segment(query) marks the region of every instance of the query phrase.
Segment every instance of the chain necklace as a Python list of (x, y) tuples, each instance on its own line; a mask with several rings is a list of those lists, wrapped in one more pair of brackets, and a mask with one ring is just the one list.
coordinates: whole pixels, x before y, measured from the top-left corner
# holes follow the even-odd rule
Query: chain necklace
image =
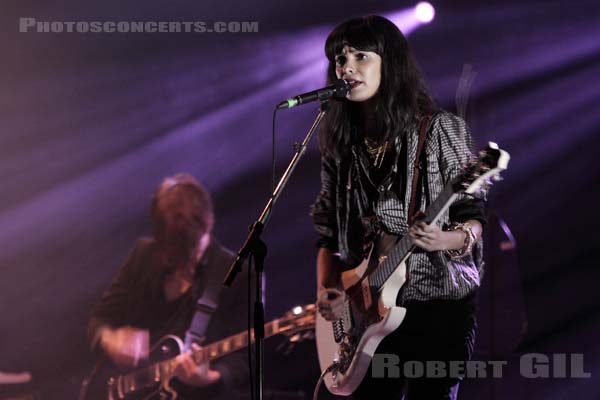
[(365, 137), (363, 141), (368, 155), (373, 166), (379, 169), (383, 164), (384, 159), (388, 149), (388, 141), (385, 141), (382, 145), (377, 145)]

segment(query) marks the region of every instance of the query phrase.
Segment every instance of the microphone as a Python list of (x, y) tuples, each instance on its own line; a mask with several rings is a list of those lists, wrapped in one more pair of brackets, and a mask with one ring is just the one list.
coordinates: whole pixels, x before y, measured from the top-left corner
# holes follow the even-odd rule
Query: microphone
[(346, 80), (338, 79), (333, 84), (320, 89), (305, 93), (299, 95), (288, 99), (278, 104), (276, 109), (286, 109), (307, 103), (319, 100), (325, 100), (333, 97), (338, 98), (344, 98), (351, 89), (351, 85)]

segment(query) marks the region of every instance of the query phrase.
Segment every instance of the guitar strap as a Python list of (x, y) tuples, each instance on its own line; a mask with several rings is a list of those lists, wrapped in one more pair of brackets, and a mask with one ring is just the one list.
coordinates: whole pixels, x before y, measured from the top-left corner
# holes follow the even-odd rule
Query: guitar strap
[(420, 161), (423, 150), (427, 132), (427, 128), (432, 117), (431, 115), (424, 115), (420, 120), (419, 136), (418, 140), (416, 156), (414, 164), (412, 184), (411, 187), (411, 196), (407, 215), (409, 227), (413, 224), (416, 215), (418, 186), (420, 175), (421, 165)]
[[(187, 331), (186, 330), (184, 345), (186, 349), (190, 349), (192, 343), (201, 344), (206, 338), (205, 334), (212, 316), (216, 310), (218, 305), (218, 300), (220, 292), (220, 275), (213, 273), (206, 274), (206, 268), (203, 268), (200, 278), (205, 281), (201, 296), (197, 299), (194, 315)], [(207, 265), (211, 265), (209, 259), (203, 261)]]
[[(419, 133), (416, 157), (413, 172), (413, 178), (411, 184), (411, 196), (407, 216), (409, 227), (413, 224), (416, 214), (416, 210), (418, 186), (420, 175), (420, 161), (423, 150), (427, 132), (427, 128), (432, 117), (431, 115), (426, 115), (421, 117), (419, 123)], [(377, 254), (387, 254), (397, 243), (401, 238), (397, 235), (388, 233), (384, 231), (379, 231), (379, 239), (377, 242)]]

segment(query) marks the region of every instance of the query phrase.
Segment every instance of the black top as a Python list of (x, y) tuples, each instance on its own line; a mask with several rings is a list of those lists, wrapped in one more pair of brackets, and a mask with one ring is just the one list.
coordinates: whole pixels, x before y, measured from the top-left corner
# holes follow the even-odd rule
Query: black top
[[(217, 309), (211, 318), (206, 334), (206, 344), (246, 330), (247, 312), (247, 287), (248, 271), (246, 266), (229, 289), (220, 286), (234, 255), (222, 246), (213, 238), (196, 270), (194, 283), (190, 289), (175, 300), (167, 302), (164, 293), (164, 285), (166, 274), (157, 254), (156, 244), (153, 239), (143, 238), (137, 241), (134, 247), (93, 310), (88, 326), (89, 338), (94, 338), (98, 329), (105, 324), (114, 328), (127, 325), (149, 331), (151, 346), (166, 334), (173, 334), (183, 339), (193, 317), (197, 300), (208, 285), (217, 289)], [(247, 356), (245, 352), (240, 351), (215, 362), (211, 367), (220, 371), (222, 375), (222, 382), (209, 388), (200, 389), (208, 394), (221, 396), (228, 390), (242, 385), (247, 382), (248, 371)]]

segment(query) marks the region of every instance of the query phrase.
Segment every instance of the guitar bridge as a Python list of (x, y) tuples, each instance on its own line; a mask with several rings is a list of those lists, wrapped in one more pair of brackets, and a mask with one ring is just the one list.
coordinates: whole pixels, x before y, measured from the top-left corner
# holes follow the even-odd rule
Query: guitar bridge
[(335, 342), (339, 344), (340, 343), (342, 342), (344, 334), (344, 329), (343, 322), (340, 318), (340, 320), (337, 320), (332, 323), (333, 329), (333, 333)]

